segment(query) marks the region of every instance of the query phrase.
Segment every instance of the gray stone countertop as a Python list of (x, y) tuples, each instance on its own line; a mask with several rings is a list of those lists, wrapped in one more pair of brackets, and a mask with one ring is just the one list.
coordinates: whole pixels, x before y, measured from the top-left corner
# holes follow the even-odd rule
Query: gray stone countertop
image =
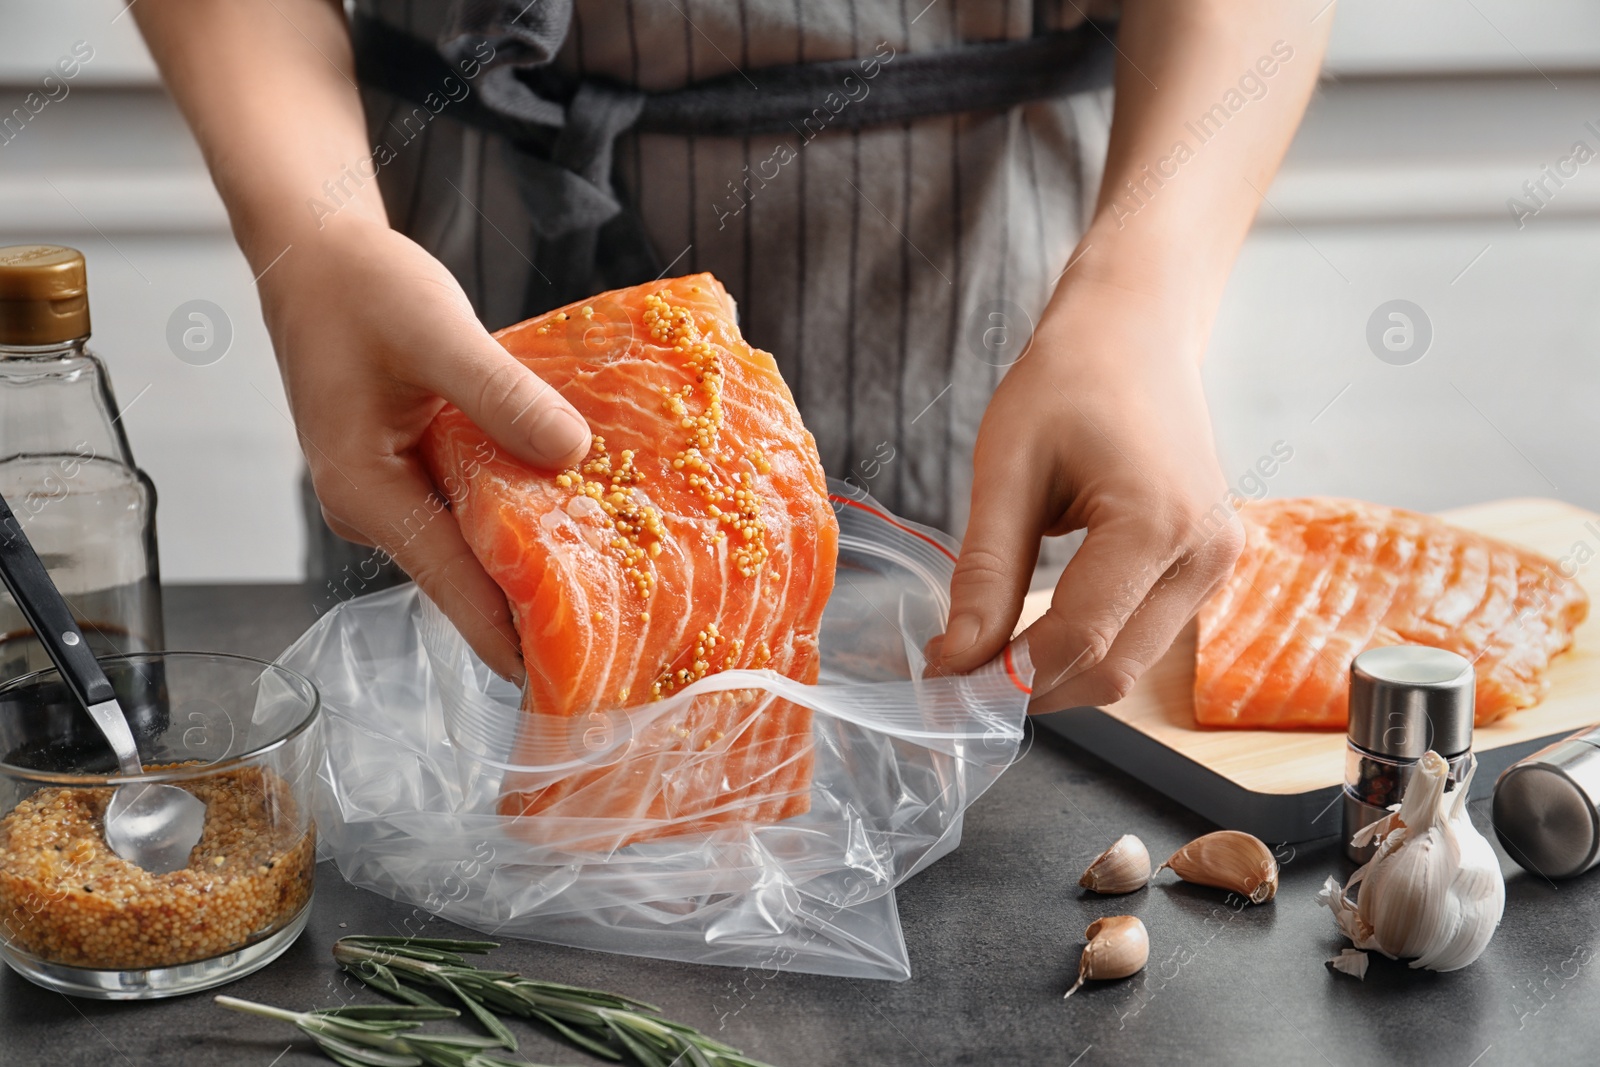
[[(1158, 860), (1212, 826), (1093, 757), (1041, 730), (1019, 762), (970, 810), (960, 848), (903, 887), (897, 896), (914, 977), (894, 983), (686, 965), (511, 941), (490, 957), (497, 968), (633, 994), (777, 1067), (832, 1065), (1052, 1064), (1092, 1067), (1105, 1064), (1438, 1064), (1447, 1067), (1592, 1063), (1600, 1060), (1594, 939), (1600, 913), (1600, 874), (1553, 885), (1501, 859), (1508, 880), (1505, 921), (1483, 957), (1462, 972), (1415, 972), (1375, 954), (1365, 982), (1330, 972), (1322, 962), (1343, 946), (1330, 916), (1313, 898), (1327, 873), (1349, 873), (1333, 839), (1279, 849), (1283, 883), (1273, 904), (1237, 909), (1218, 891), (1180, 884), (1168, 873), (1131, 897), (1097, 897), (1076, 888), (1083, 867), (1121, 833), (1138, 833)], [(78, 1000), (43, 991), (7, 970), (0, 977), (0, 1063), (276, 1067), (329, 1063), (287, 1025), (217, 1010), (209, 993), (142, 1004)], [(355, 932), (469, 936), (458, 928), (343, 882), (331, 864), (322, 864), (308, 929), (280, 960), (225, 989), (229, 994), (290, 1007), (326, 1006), (349, 998), (328, 953), (336, 937)], [(177, 586), (168, 591), (169, 642), (175, 647), (229, 651), (271, 658), (313, 620), (310, 595), (298, 586)], [(1149, 967), (1131, 980), (1093, 984), (1063, 1003), (1090, 921), (1119, 912), (1140, 915), (1152, 937)], [(524, 1058), (546, 1064), (602, 1064), (517, 1021)], [(1473, 818), (1487, 830), (1487, 807), (1477, 804)]]

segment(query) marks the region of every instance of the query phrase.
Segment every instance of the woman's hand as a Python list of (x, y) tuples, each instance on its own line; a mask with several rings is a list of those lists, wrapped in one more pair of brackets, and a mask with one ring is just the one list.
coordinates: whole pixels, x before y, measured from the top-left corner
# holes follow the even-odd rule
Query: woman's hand
[(1035, 668), (1033, 712), (1117, 701), (1161, 654), (1231, 568), (1242, 546), (1242, 533), (1227, 500), (1227, 486), (1217, 464), (1198, 368), (1204, 334), (1165, 306), (1160, 294), (1087, 281), (1063, 287), (1042, 320), (1026, 353), (1005, 376), (985, 414), (977, 441), (972, 513), (952, 583), (952, 614), (936, 659), (943, 671), (969, 671), (996, 655), (1011, 638), (1043, 537), (1084, 529), (1087, 536), (1054, 590), (1050, 609), (1024, 633)]
[(470, 551), (415, 451), (424, 431), (445, 400), (457, 405), (507, 453), (536, 466), (555, 469), (577, 462), (590, 446), (589, 432), (583, 418), (555, 392), (502, 348), (479, 323), (463, 291), (443, 264), (378, 219), (342, 216), (291, 249), (261, 280), (263, 306), (301, 442), (325, 519), (337, 534), (392, 556), (453, 622), (490, 668), (510, 679), (523, 677), (520, 649), (505, 597)]
[(972, 670), (1003, 649), (1017, 620), (1041, 536), (1085, 529), (1086, 538), (1055, 589), (1050, 610), (1025, 632), (1036, 668), (1033, 711), (1116, 702), (1161, 654), (1236, 560), (1243, 541), (1215, 455), (1198, 366), (1232, 263), (1313, 90), (1332, 17), (1322, 0), (1124, 0), (1117, 38), (1118, 62), (1111, 136), (1095, 214), (1022, 359), (1008, 372), (985, 414), (976, 448), (972, 517), (953, 580), (951, 618), (936, 661), (946, 671)]
[[(170, 90), (193, 130), (254, 273), (299, 435), (326, 518), (336, 532), (393, 556), (450, 618), (491, 669), (514, 680), (524, 673), (505, 597), (472, 555), (415, 453), (425, 427), (446, 400), (456, 404), (506, 452), (534, 465), (556, 468), (576, 461), (589, 447), (588, 427), (572, 408), (496, 343), (478, 322), (462, 290), (442, 264), (389, 227), (376, 181), (349, 181), (371, 155), (343, 5), (325, 0), (278, 0), (266, 5), (218, 0), (143, 0), (131, 8)], [(337, 214), (319, 218), (309, 206), (337, 181)]]

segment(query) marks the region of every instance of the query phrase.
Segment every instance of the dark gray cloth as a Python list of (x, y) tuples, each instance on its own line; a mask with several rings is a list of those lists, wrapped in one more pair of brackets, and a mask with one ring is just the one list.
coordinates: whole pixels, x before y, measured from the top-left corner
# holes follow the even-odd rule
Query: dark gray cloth
[(538, 265), (545, 284), (523, 309), (527, 317), (602, 290), (640, 283), (659, 274), (659, 265), (634, 213), (616, 195), (611, 177), (615, 142), (627, 130), (683, 136), (738, 136), (795, 132), (805, 137), (812, 126), (858, 129), (962, 112), (1003, 108), (1110, 86), (1115, 48), (1107, 29), (1087, 21), (1067, 30), (1011, 41), (978, 42), (899, 57), (815, 61), (762, 68), (755, 77), (736, 70), (665, 91), (646, 92), (605, 79), (584, 78), (575, 85), (547, 70), (562, 42), (566, 28), (554, 21), (566, 5), (533, 4), (540, 17), (537, 26), (520, 27), (515, 3), (469, 3), (435, 45), (357, 10), (351, 24), (359, 80), (417, 105), (438, 97), (438, 86), (486, 56), (480, 94), (462, 99), (451, 118), (504, 137), (535, 235), (554, 245)]
[[(452, 21), (438, 36), (438, 54), (455, 69), (481, 55), (480, 46), (487, 43), (494, 51), (478, 88), (485, 102), (495, 112), (529, 123), (559, 127), (563, 118), (560, 104), (542, 98), (517, 76), (520, 69), (544, 67), (553, 61), (564, 44), (572, 16), (572, 0), (461, 0)], [(356, 20), (359, 25), (362, 15), (358, 10)]]

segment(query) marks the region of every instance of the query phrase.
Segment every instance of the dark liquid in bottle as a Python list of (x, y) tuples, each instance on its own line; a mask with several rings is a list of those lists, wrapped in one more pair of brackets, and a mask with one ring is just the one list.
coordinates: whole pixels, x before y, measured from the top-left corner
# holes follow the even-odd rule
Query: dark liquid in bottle
[[(120, 461), (82, 450), (76, 453), (27, 453), (0, 459), (0, 489), (97, 657), (158, 650), (164, 646), (161, 599), (152, 520), (154, 496), (147, 479)], [(7, 762), (54, 770), (113, 771), (116, 762), (96, 726), (63, 683), (31, 687), (27, 693), (3, 691), (5, 684), (27, 674), (54, 666), (12, 598), (0, 590), (0, 751)], [(164, 678), (157, 663), (108, 670), (136, 738), (147, 738), (167, 725)], [(24, 721), (34, 727), (24, 734), (15, 728)]]
[[(30, 454), (0, 459), (0, 489), (97, 656), (155, 650), (163, 646), (161, 597), (150, 523), (154, 495), (146, 480), (124, 464), (103, 458), (78, 455)], [(0, 590), (0, 681), (51, 666), (48, 656), (10, 596)]]
[[(69, 606), (91, 650), (98, 656), (159, 650), (162, 640), (162, 616), (159, 591), (153, 582), (142, 580), (117, 587), (68, 595)], [(9, 595), (0, 591), (0, 681), (54, 666), (47, 652)], [(125, 622), (102, 621), (108, 619), (129, 620)]]
[[(59, 678), (18, 688), (4, 684), (40, 668), (31, 665), (25, 670), (8, 670), (0, 684), (0, 761), (45, 772), (114, 774), (118, 768), (115, 754), (72, 690)], [(161, 736), (170, 724), (171, 714), (161, 660), (133, 663), (107, 662), (107, 673), (136, 741), (144, 750), (146, 740)], [(0, 641), (0, 651), (9, 667), (41, 659), (45, 668), (53, 667), (33, 631), (7, 633)], [(146, 651), (145, 642), (108, 627), (81, 626), (97, 656), (113, 656), (132, 651)]]

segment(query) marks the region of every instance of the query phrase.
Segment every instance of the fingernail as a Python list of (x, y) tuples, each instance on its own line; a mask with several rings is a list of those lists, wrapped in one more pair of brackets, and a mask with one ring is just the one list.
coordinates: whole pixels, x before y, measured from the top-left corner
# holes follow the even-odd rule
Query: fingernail
[(560, 463), (578, 449), (588, 443), (587, 427), (578, 414), (566, 405), (557, 405), (546, 409), (533, 423), (531, 431), (534, 447), (552, 465)]
[(977, 616), (964, 613), (951, 618), (946, 629), (941, 646), (941, 660), (948, 660), (964, 653), (974, 645), (980, 635), (981, 623)]

